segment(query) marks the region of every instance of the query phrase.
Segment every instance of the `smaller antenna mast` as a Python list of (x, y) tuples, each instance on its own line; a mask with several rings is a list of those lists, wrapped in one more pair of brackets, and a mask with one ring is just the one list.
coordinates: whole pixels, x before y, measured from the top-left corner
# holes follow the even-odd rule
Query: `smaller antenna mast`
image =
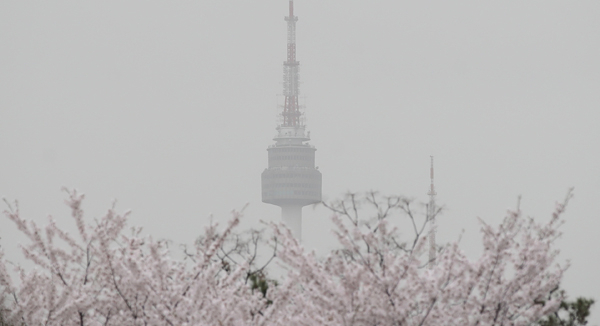
[(435, 220), (436, 210), (435, 197), (437, 194), (434, 187), (434, 167), (433, 156), (430, 156), (431, 160), (430, 173), (430, 177), (431, 181), (430, 185), (430, 189), (428, 193), (429, 197), (429, 201), (427, 213), (427, 219), (430, 223), (429, 240), (429, 263), (430, 269), (433, 265), (433, 264), (436, 259), (436, 244), (435, 237), (436, 227)]

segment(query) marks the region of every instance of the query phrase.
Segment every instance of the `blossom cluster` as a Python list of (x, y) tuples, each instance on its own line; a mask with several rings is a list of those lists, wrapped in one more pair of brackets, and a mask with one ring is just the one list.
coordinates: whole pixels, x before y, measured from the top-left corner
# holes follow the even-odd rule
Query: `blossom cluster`
[(4, 212), (30, 241), (22, 249), (24, 256), (37, 266), (29, 271), (17, 266), (14, 274), (8, 270), (10, 265), (0, 251), (0, 294), (4, 300), (2, 308), (4, 318), (15, 325), (336, 325), (529, 325), (558, 309), (562, 297), (556, 290), (567, 267), (556, 264), (557, 251), (552, 246), (558, 235), (565, 204), (559, 204), (549, 222), (542, 225), (522, 216), (520, 211), (509, 212), (502, 223), (495, 228), (481, 221), (483, 252), (477, 260), (468, 260), (457, 242), (442, 246), (434, 262), (426, 259), (426, 236), (416, 238), (412, 246), (394, 246), (391, 241), (397, 230), (389, 225), (387, 218), (380, 218), (366, 227), (357, 223), (346, 225), (338, 214), (333, 216), (340, 247), (324, 259), (307, 252), (284, 225), (270, 225), (277, 243), (276, 257), (288, 271), (281, 281), (268, 283), (261, 292), (251, 282), (252, 259), (248, 259), (234, 266), (227, 264), (219, 252), (234, 233), (241, 216), (238, 212), (221, 231), (217, 225), (210, 225), (189, 258), (183, 261), (173, 259), (165, 242), (141, 235), (141, 229), (133, 229), (128, 236), (126, 230), (127, 214), (119, 214), (112, 208), (100, 220), (86, 224), (81, 207), (84, 196), (72, 191), (67, 199), (78, 233), (75, 237), (60, 229), (52, 218), (44, 228), (22, 218), (17, 207)]

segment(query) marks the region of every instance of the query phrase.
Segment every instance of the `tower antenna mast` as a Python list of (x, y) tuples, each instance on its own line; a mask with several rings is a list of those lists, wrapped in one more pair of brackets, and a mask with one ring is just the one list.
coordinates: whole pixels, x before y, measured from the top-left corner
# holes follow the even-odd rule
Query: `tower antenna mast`
[(298, 74), (299, 63), (296, 59), (296, 22), (298, 21), (298, 17), (294, 15), (294, 5), (293, 0), (289, 0), (289, 16), (284, 17), (287, 24), (287, 59), (284, 63), (284, 97), (285, 95), (284, 109), (282, 114), (283, 118), (283, 126), (288, 127), (299, 126), (301, 122), (300, 118), (301, 114), (298, 97), (299, 97), (299, 72)]
[(436, 239), (435, 241), (436, 225), (435, 220), (436, 210), (435, 197), (437, 194), (434, 187), (434, 167), (433, 156), (430, 156), (431, 160), (430, 173), (430, 177), (431, 181), (430, 186), (430, 190), (428, 191), (429, 199), (429, 203), (427, 206), (427, 218), (430, 224), (429, 241), (429, 266), (432, 266), (436, 259)]

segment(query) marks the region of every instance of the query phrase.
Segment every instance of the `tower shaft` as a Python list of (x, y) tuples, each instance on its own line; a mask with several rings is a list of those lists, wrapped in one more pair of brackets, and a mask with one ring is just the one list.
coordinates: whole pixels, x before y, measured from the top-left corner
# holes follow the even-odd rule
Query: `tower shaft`
[(286, 205), (281, 207), (282, 209), (282, 220), (285, 225), (291, 230), (295, 238), (300, 240), (302, 237), (302, 205)]

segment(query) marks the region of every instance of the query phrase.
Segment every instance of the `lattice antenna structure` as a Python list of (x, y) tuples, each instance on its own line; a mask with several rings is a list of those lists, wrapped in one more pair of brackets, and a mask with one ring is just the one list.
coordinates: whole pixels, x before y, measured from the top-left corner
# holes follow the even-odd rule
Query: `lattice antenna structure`
[(299, 104), (299, 63), (296, 57), (296, 24), (299, 18), (294, 15), (294, 2), (289, 0), (289, 12), (285, 19), (287, 23), (287, 59), (283, 62), (284, 74), (283, 93), (285, 100), (281, 114), (281, 118), (276, 129), (275, 144), (268, 147), (268, 168), (264, 170), (261, 176), (262, 192), (262, 201), (271, 204), (282, 207), (282, 219), (297, 239), (301, 241), (302, 227), (302, 207), (308, 205), (321, 202), (322, 176), (319, 170), (315, 166), (315, 147), (309, 144), (310, 134), (306, 130), (303, 113)]
[(427, 218), (430, 224), (429, 237), (429, 266), (433, 265), (436, 259), (436, 242), (435, 238), (436, 228), (435, 218), (436, 212), (435, 196), (437, 195), (434, 185), (434, 167), (433, 156), (431, 156), (430, 177), (431, 181), (430, 186), (430, 190), (428, 191), (429, 199), (429, 203), (427, 206)]
[(287, 59), (284, 63), (284, 73), (283, 92), (285, 99), (282, 117), (283, 115), (283, 121), (282, 126), (287, 127), (300, 126), (301, 122), (300, 118), (302, 114), (300, 110), (299, 99), (299, 63), (296, 58), (296, 24), (298, 20), (298, 16), (294, 16), (294, 7), (293, 0), (289, 0), (289, 15), (284, 18), (287, 23)]

